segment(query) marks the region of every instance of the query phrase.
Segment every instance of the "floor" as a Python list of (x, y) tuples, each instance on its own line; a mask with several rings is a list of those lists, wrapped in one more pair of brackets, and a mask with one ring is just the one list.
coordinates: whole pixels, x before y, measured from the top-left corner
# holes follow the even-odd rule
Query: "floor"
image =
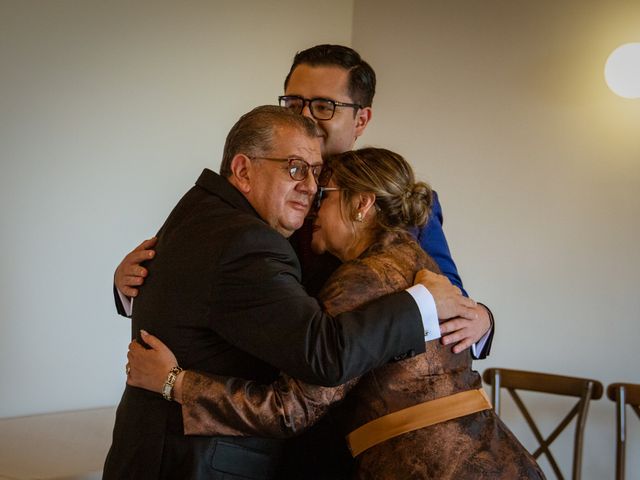
[(115, 407), (21, 417), (0, 419), (0, 480), (44, 479), (51, 480), (99, 480), (106, 455), (110, 444), (115, 415)]

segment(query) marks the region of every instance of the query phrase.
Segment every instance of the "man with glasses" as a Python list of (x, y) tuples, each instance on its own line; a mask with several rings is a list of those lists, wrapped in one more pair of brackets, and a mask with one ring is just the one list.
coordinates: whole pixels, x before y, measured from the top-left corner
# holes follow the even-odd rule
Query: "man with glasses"
[[(271, 383), (280, 371), (316, 384), (337, 385), (393, 359), (424, 352), (425, 331), (437, 328), (438, 320), (428, 310), (435, 305), (441, 318), (464, 314), (474, 303), (445, 282), (425, 282), (434, 299), (421, 284), (378, 300), (357, 312), (329, 317), (300, 284), (300, 265), (287, 238), (302, 226), (319, 186), (329, 179), (323, 167), (317, 128), (313, 121), (276, 105), (254, 108), (236, 123), (227, 137), (219, 176), (206, 168), (194, 186), (178, 203), (158, 233), (157, 256), (149, 267), (152, 272), (134, 303), (132, 333), (142, 343), (141, 329), (159, 336), (175, 353), (180, 367)], [(173, 388), (182, 370), (176, 365), (168, 374), (161, 395), (127, 385), (117, 411), (112, 444), (105, 465), (103, 479), (221, 479), (274, 478), (283, 445), (282, 440), (247, 437), (183, 436), (181, 406), (172, 400)]]
[[(353, 49), (338, 45), (319, 45), (297, 53), (284, 83), (285, 94), (279, 97), (279, 104), (315, 121), (321, 131), (322, 156), (339, 153), (353, 149), (355, 142), (364, 132), (372, 116), (372, 106), (376, 85), (375, 71)], [(444, 344), (456, 344), (453, 351), (460, 352), (471, 346), (474, 358), (485, 358), (489, 352), (493, 333), (491, 312), (480, 303), (476, 308), (476, 317), (472, 319), (458, 319), (441, 325)], [(428, 224), (415, 235), (422, 247), (438, 264), (443, 274), (456, 286), (463, 290), (463, 285), (452, 257), (442, 228), (443, 216), (437, 193), (434, 192), (434, 204)], [(338, 266), (327, 254), (320, 259), (311, 255), (307, 246), (310, 241), (310, 230), (306, 224), (293, 241), (302, 257), (305, 284), (312, 293), (318, 291), (330, 273)]]

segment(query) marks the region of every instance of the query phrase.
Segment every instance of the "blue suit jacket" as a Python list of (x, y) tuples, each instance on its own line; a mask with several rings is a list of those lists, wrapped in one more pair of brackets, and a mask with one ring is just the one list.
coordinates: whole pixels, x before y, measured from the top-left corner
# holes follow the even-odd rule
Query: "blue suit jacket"
[[(443, 229), (443, 217), (442, 208), (438, 198), (437, 192), (433, 191), (433, 200), (432, 211), (430, 215), (428, 223), (420, 230), (416, 229), (412, 232), (425, 252), (426, 252), (435, 260), (443, 274), (448, 277), (451, 283), (459, 287), (464, 295), (468, 296), (463, 286), (461, 279), (454, 261), (451, 255)], [(472, 357), (475, 359), (484, 359), (489, 355), (493, 337), (495, 330), (495, 324), (491, 311), (485, 306), (489, 313), (492, 322), (492, 326), (487, 339), (482, 350)]]
[(433, 190), (433, 200), (432, 211), (429, 217), (428, 223), (420, 230), (414, 229), (413, 233), (424, 251), (426, 252), (435, 260), (443, 274), (448, 277), (451, 283), (459, 287), (467, 297), (467, 294), (463, 287), (462, 281), (458, 273), (457, 268), (451, 254), (443, 229), (443, 217), (442, 208), (439, 201), (437, 193)]

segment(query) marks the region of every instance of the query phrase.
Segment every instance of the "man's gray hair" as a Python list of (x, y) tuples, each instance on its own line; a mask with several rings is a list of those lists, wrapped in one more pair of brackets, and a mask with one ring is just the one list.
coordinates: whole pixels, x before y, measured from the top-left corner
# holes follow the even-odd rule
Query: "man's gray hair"
[(232, 128), (226, 138), (220, 170), (220, 175), (227, 178), (231, 176), (231, 161), (238, 154), (244, 154), (250, 157), (257, 157), (266, 155), (271, 151), (276, 127), (282, 126), (295, 128), (310, 138), (319, 137), (319, 130), (313, 121), (286, 108), (270, 105), (257, 107), (242, 116)]

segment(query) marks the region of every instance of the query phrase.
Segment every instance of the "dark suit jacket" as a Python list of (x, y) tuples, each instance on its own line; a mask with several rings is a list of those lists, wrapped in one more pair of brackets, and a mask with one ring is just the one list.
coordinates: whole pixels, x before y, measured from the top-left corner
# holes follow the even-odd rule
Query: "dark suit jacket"
[[(337, 385), (387, 362), (393, 357), (423, 352), (425, 347), (421, 321), (417, 307), (407, 292), (387, 296), (357, 311), (334, 317), (327, 315), (301, 285), (298, 259), (288, 241), (259, 218), (245, 198), (227, 181), (206, 168), (195, 185), (178, 203), (159, 232), (155, 258), (149, 265), (149, 275), (135, 302), (133, 317), (133, 337), (142, 328), (158, 336), (174, 353), (183, 368), (269, 382), (273, 380), (279, 370), (309, 382), (328, 386)], [(104, 479), (149, 478), (269, 478), (277, 461), (281, 442), (272, 439), (183, 436), (180, 406), (153, 393), (127, 386), (117, 412), (112, 444), (104, 470)]]

